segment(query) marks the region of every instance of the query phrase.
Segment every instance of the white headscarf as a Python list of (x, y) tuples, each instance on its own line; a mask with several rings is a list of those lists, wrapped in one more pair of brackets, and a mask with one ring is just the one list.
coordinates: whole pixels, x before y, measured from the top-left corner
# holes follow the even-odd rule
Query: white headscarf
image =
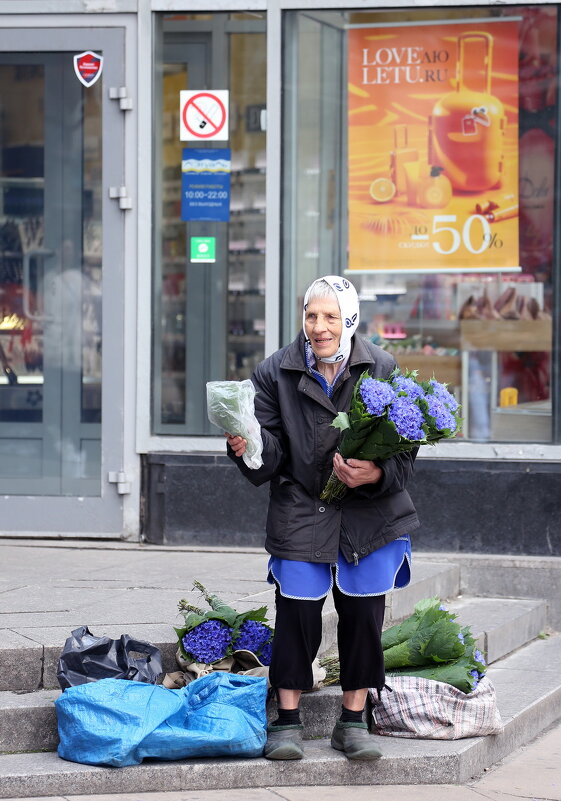
[(325, 281), (335, 292), (340, 310), (342, 322), (342, 334), (337, 352), (333, 356), (323, 357), (319, 361), (331, 363), (340, 362), (348, 359), (351, 349), (351, 339), (358, 326), (359, 320), (359, 299), (355, 288), (345, 277), (330, 275), (315, 280), (308, 288), (305, 294), (303, 312), (303, 329), (307, 341), (309, 341), (306, 334), (305, 325), (306, 310), (315, 285), (321, 281)]

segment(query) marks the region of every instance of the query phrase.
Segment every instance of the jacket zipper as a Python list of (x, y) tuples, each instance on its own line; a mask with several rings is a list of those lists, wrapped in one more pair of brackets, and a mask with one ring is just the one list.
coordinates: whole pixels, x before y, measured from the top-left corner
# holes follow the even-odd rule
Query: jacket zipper
[(351, 548), (352, 552), (353, 561), (355, 566), (358, 566), (359, 562), (359, 555), (353, 542), (352, 542), (350, 537), (344, 526), (341, 526), (342, 533), (344, 534)]

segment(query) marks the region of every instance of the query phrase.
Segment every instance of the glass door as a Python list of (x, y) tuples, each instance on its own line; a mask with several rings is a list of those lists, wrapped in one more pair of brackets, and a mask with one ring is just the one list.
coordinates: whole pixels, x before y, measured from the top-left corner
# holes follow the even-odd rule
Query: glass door
[[(119, 532), (122, 525), (121, 499), (107, 481), (108, 470), (120, 470), (122, 431), (114, 410), (122, 407), (122, 389), (119, 384), (122, 334), (114, 321), (122, 318), (122, 257), (122, 214), (117, 202), (109, 199), (108, 183), (122, 184), (122, 160), (123, 122), (118, 103), (109, 99), (108, 86), (123, 86), (123, 35), (119, 29), (87, 32), (73, 30), (0, 32), (0, 493), (4, 496), (3, 531)], [(103, 256), (111, 252), (110, 264)]]
[[(265, 272), (266, 20), (264, 14), (205, 13), (157, 16), (154, 129), (155, 155), (154, 196), (153, 433), (194, 436), (218, 433), (209, 422), (206, 413), (206, 381), (248, 378), (257, 364), (264, 358), (265, 328)], [(181, 90), (205, 90), (226, 89), (229, 93), (229, 128), (227, 141), (181, 141), (179, 125), (179, 102)], [(220, 192), (224, 204), (218, 215), (208, 214), (202, 203), (188, 214), (183, 214), (183, 163), (217, 150), (230, 166), (228, 190)], [(215, 249), (212, 259), (197, 259), (196, 242), (211, 241)]]

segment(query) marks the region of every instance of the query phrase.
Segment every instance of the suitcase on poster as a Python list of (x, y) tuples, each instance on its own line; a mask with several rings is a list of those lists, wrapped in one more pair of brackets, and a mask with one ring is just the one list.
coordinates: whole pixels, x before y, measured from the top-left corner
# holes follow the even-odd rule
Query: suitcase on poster
[(479, 192), (500, 186), (503, 166), (506, 117), (502, 102), (491, 94), (491, 81), (493, 37), (487, 32), (465, 32), (458, 37), (458, 57), (456, 77), (456, 89), (436, 102), (429, 119), (429, 163), (441, 166), (455, 190), (467, 192)]

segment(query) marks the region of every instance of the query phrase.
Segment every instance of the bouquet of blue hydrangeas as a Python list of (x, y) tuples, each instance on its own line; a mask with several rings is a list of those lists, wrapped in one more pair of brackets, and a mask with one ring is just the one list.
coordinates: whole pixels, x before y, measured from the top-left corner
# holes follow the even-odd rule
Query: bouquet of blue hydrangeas
[[(374, 378), (366, 371), (361, 375), (354, 388), (349, 412), (340, 412), (331, 424), (342, 431), (339, 452), (344, 459), (353, 458), (364, 460), (380, 461), (402, 452), (409, 451), (421, 445), (434, 444), (442, 439), (454, 437), (461, 427), (460, 406), (445, 385), (433, 379), (426, 381), (417, 381), (417, 371), (408, 371), (402, 374), (397, 368), (387, 379)], [(341, 499), (349, 488), (332, 473), (320, 497), (327, 502)]]
[[(389, 628), (382, 633), (382, 643), (386, 676), (418, 676), (449, 684), (466, 693), (473, 692), (486, 670), (484, 656), (477, 648), (469, 626), (461, 627), (456, 621), (456, 615), (449, 612), (441, 603), (438, 597), (421, 600), (415, 607), (413, 614), (404, 621)], [(327, 672), (326, 684), (335, 683), (339, 678), (339, 658), (327, 657), (320, 662)]]
[(271, 657), (273, 630), (266, 622), (267, 616), (267, 606), (240, 613), (225, 603), (215, 595), (208, 593), (205, 587), (198, 581), (194, 581), (194, 588), (201, 592), (211, 609), (206, 611), (189, 603), (183, 599), (179, 602), (178, 607), (184, 618), (184, 625), (175, 629), (181, 654), (187, 660), (210, 665), (219, 662), (237, 651), (248, 650), (257, 656), (262, 665), (269, 666)]

